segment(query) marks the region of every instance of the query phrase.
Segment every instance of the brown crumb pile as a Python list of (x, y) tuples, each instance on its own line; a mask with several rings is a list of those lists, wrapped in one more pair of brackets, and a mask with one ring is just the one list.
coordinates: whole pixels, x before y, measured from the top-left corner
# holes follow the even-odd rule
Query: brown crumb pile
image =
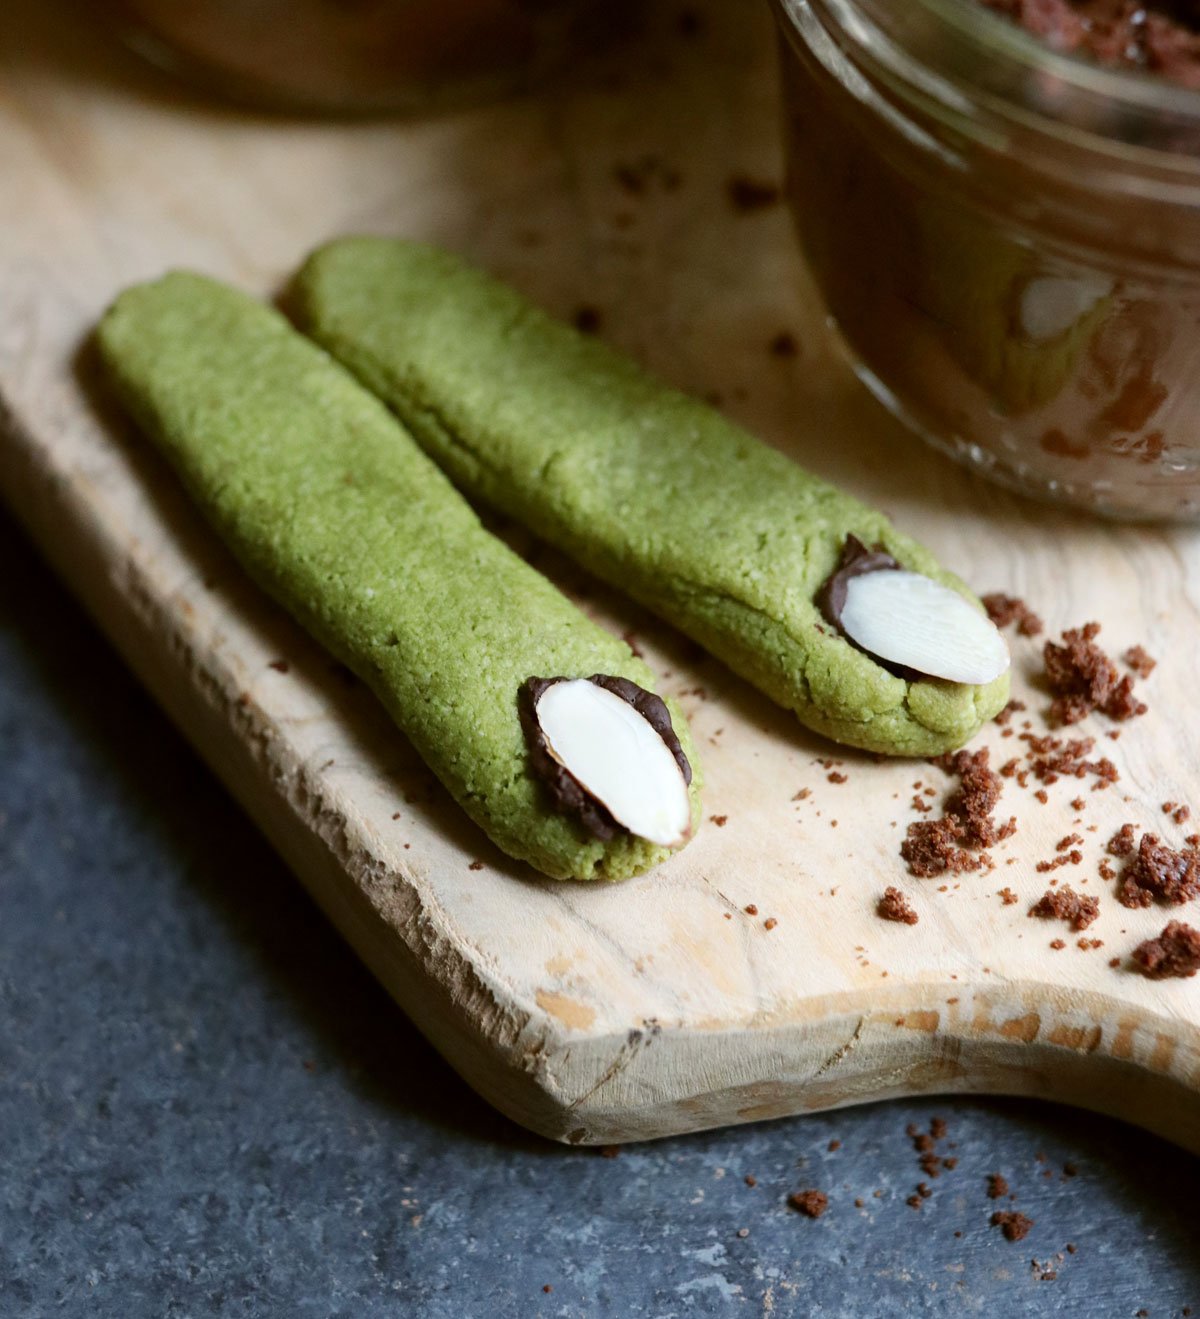
[(885, 891), (877, 906), (877, 913), (882, 919), (914, 926), (919, 920), (918, 914), (912, 907), (903, 893), (898, 888), (889, 886)]
[(988, 1198), (995, 1200), (1003, 1198), (1009, 1194), (1009, 1185), (1006, 1179), (999, 1173), (988, 1174), (988, 1183), (987, 1192)]
[(791, 1207), (807, 1217), (815, 1219), (821, 1217), (826, 1211), (828, 1207), (828, 1196), (823, 1192), (813, 1189), (794, 1193), (788, 1197), (787, 1203)]
[(1142, 836), (1136, 852), (1123, 869), (1117, 896), (1122, 905), (1131, 908), (1146, 908), (1156, 900), (1169, 904), (1181, 905), (1200, 895), (1200, 852), (1193, 848), (1174, 850), (1162, 843), (1156, 834), (1147, 833)]
[(1002, 593), (992, 593), (982, 597), (982, 602), (990, 620), (1000, 629), (1016, 622), (1018, 634), (1032, 638), (1042, 633), (1044, 629), (1043, 621), (1022, 599)]
[(1018, 1211), (995, 1211), (991, 1217), (991, 1224), (1001, 1228), (1006, 1239), (1011, 1242), (1023, 1240), (1034, 1225), (1034, 1221)]
[(1145, 713), (1148, 707), (1133, 694), (1133, 679), (1130, 675), (1120, 676), (1114, 661), (1094, 642), (1101, 629), (1099, 623), (1091, 622), (1081, 628), (1065, 630), (1061, 643), (1047, 642), (1042, 650), (1046, 682), (1054, 696), (1050, 711), (1051, 720), (1059, 724), (1075, 724), (1096, 709), (1115, 720), (1123, 721)]
[(1157, 661), (1151, 657), (1141, 645), (1135, 645), (1127, 650), (1123, 656), (1124, 663), (1141, 678), (1145, 679), (1152, 673), (1157, 666)]
[(1029, 910), (1029, 917), (1064, 920), (1069, 923), (1073, 931), (1080, 932), (1089, 927), (1098, 917), (1100, 908), (1099, 899), (1094, 896), (1086, 896), (1075, 893), (1068, 885), (1061, 888), (1048, 890)]
[(1190, 978), (1200, 972), (1200, 930), (1180, 921), (1170, 921), (1156, 938), (1144, 941), (1132, 952), (1133, 959), (1145, 976), (1153, 979)]
[(946, 803), (942, 819), (916, 821), (909, 825), (900, 851), (912, 874), (918, 877), (931, 877), (947, 872), (956, 874), (980, 869), (992, 861), (985, 849), (1010, 836), (1017, 830), (1015, 818), (998, 826), (991, 815), (1003, 789), (1000, 778), (990, 767), (988, 748), (976, 752), (964, 751), (938, 758), (934, 763), (960, 778), (959, 786)]

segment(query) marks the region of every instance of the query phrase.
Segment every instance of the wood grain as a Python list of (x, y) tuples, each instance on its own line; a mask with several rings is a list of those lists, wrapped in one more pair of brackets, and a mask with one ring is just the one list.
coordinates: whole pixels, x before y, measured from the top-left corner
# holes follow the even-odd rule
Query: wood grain
[[(712, 5), (702, 40), (682, 41), (670, 7), (650, 7), (643, 41), (576, 69), (541, 96), (425, 123), (308, 123), (249, 117), (180, 97), (36, 0), (14, 0), (0, 48), (0, 166), (9, 185), (0, 194), (0, 388), (5, 406), (0, 489), (62, 574), (409, 1015), (483, 1096), (528, 1127), (574, 1143), (635, 1139), (914, 1092), (971, 1090), (1039, 1094), (1120, 1114), (1200, 1150), (1200, 980), (1156, 985), (1107, 962), (1160, 928), (1169, 913), (1121, 909), (1096, 871), (1104, 840), (1126, 819), (1177, 836), (1158, 803), (1200, 799), (1194, 665), (1199, 556), (1195, 533), (1104, 525), (1015, 500), (924, 451), (862, 394), (830, 345), (781, 208), (739, 217), (724, 198), (728, 176), (778, 174), (770, 24), (756, 9)], [(611, 888), (554, 885), (508, 863), (457, 813), (368, 697), (246, 582), (150, 452), (113, 416), (91, 382), (86, 333), (117, 288), (175, 265), (195, 267), (270, 297), (313, 244), (342, 231), (394, 232), (436, 240), (469, 254), (559, 313), (597, 306), (605, 334), (682, 387), (719, 392), (732, 413), (770, 441), (887, 510), (980, 588), (1026, 594), (1056, 629), (1097, 617), (1113, 650), (1141, 641), (1163, 662), (1145, 689), (1152, 712), (1106, 747), (1122, 781), (1073, 812), (1074, 781), (1053, 785), (1046, 806), (1011, 784), (1002, 807), (1021, 821), (992, 873), (949, 882), (909, 880), (897, 853), (916, 780), (944, 788), (941, 772), (922, 764), (882, 764), (831, 749), (681, 639), (532, 546), (536, 559), (607, 625), (633, 633), (688, 710), (704, 753), (709, 823), (683, 855), (646, 878)], [(1081, 815), (1085, 861), (1066, 876), (1103, 895), (1096, 952), (1048, 947), (1063, 929), (1025, 916), (1047, 880), (1034, 869)], [(652, 155), (680, 170), (683, 183), (630, 195), (613, 169)], [(890, 882), (907, 888), (922, 918), (914, 928), (879, 921), (873, 905)], [(1034, 645), (1016, 642), (1017, 693), (1039, 712)], [(795, 361), (772, 356), (766, 345), (786, 328), (802, 347)], [(849, 781), (831, 784), (818, 760), (833, 754)], [(1011, 744), (990, 728), (982, 740), (1004, 759)]]

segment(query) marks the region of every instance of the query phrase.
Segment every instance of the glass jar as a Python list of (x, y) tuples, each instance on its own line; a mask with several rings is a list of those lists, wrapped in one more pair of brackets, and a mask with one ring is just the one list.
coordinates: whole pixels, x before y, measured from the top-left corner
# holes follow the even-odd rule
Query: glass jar
[(971, 0), (774, 0), (781, 31), (790, 199), (803, 248), (860, 377), (887, 407), (938, 448), (1019, 490), (1123, 517), (1200, 517), (1200, 93), (1139, 72), (1104, 68), (1060, 54)]
[(547, 70), (572, 50), (593, 43), (600, 23), (610, 27), (614, 6), (601, 0), (95, 0), (87, 10), (116, 28), (128, 45), (162, 68), (234, 100), (272, 108), (342, 112), (419, 109), (479, 99), (507, 91)]

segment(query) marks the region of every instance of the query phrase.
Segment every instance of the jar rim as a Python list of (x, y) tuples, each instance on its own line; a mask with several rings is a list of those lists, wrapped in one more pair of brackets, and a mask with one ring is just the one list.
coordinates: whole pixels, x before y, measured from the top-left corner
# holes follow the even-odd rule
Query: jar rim
[(1137, 69), (1104, 65), (1053, 48), (1014, 22), (973, 0), (872, 0), (776, 0), (790, 25), (799, 30), (805, 10), (820, 9), (854, 48), (886, 60), (893, 73), (952, 104), (971, 92), (986, 97), (993, 108), (1017, 116), (1047, 133), (1086, 139), (1094, 146), (1169, 157), (1169, 164), (1195, 166), (1200, 142), (1200, 91)]

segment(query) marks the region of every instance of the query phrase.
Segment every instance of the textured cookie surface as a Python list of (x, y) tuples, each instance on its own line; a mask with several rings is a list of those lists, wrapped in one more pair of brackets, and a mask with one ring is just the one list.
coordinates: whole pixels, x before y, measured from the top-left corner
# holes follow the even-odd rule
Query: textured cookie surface
[(295, 285), (302, 326), (383, 398), (461, 488), (523, 522), (686, 632), (814, 729), (845, 743), (888, 754), (930, 755), (960, 746), (1005, 704), (1008, 675), (984, 687), (898, 679), (833, 632), (821, 618), (813, 599), (837, 562), (847, 534), (883, 547), (903, 565), (973, 596), (923, 548), (894, 529), (884, 516), (813, 476), (698, 401), (665, 387), (615, 351), (538, 311), (517, 293), (442, 251), (419, 244), (353, 237), (330, 244), (309, 258)]
[[(504, 851), (557, 878), (619, 878), (642, 872), (670, 853), (624, 833), (604, 844), (550, 808), (543, 787), (532, 778), (518, 712), (518, 690), (529, 676), (618, 675), (652, 690), (653, 676), (625, 644), (591, 622), (549, 582), (482, 527), (472, 509), (381, 403), (273, 310), (201, 276), (178, 273), (122, 293), (98, 329), (100, 353), (125, 405), (172, 462), (199, 505), (250, 573), (321, 641), (372, 687), (430, 767), (464, 809)], [(673, 722), (692, 764), (696, 759), (683, 716), (673, 709)], [(692, 787), (693, 820), (700, 804)]]

